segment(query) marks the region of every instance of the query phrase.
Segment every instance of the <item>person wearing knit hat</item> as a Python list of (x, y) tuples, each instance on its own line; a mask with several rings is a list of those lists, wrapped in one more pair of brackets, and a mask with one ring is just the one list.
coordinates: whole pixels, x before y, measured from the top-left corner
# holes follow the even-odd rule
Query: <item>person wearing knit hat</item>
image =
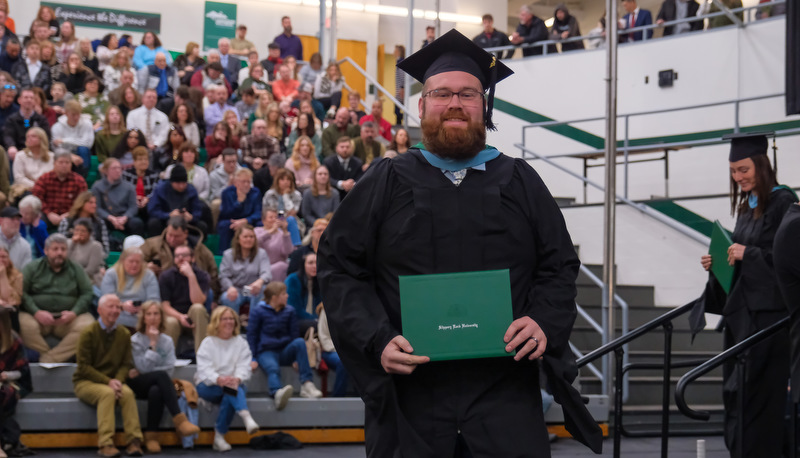
[(172, 170), (169, 179), (158, 184), (148, 203), (148, 213), (149, 219), (147, 223), (148, 231), (150, 237), (160, 235), (166, 227), (167, 220), (172, 216), (180, 216), (188, 223), (199, 229), (206, 235), (209, 225), (202, 219), (203, 211), (203, 205), (194, 186), (188, 182), (188, 175), (186, 169), (180, 164), (176, 164)]
[[(568, 431), (599, 454), (602, 447), (602, 433), (571, 384), (577, 369), (567, 341), (575, 319), (575, 281), (580, 264), (558, 206), (537, 173), (525, 161), (506, 156), (486, 142), (486, 130), (495, 128), (492, 115), (495, 84), (512, 75), (513, 71), (454, 29), (399, 63), (398, 67), (424, 84), (419, 104), (423, 140), (401, 156), (376, 162), (347, 195), (321, 236), (318, 251), (318, 273), (333, 344), (365, 403), (366, 456), (371, 457), (415, 456), (419, 458), (513, 456), (549, 458), (550, 452), (539, 387), (539, 361), (542, 357), (549, 385), (562, 406)], [(501, 356), (490, 358), (462, 352), (462, 344), (474, 344), (473, 334), (457, 332), (437, 348), (468, 359), (432, 360), (402, 334), (407, 328), (400, 314), (405, 305), (398, 288), (398, 277), (448, 273), (460, 279), (464, 273), (497, 270), (511, 290), (509, 300), (460, 305), (459, 311), (491, 308), (496, 316), (509, 316), (486, 339)], [(436, 329), (435, 308), (450, 307), (442, 300), (431, 300), (429, 313), (415, 314), (415, 322)], [(487, 287), (486, 282), (472, 278), (479, 289)]]
[[(778, 184), (776, 172), (768, 157), (768, 137), (775, 135), (770, 132), (732, 134), (722, 138), (731, 141), (729, 160), (731, 213), (737, 217), (726, 259), (712, 259), (711, 255), (702, 255), (701, 264), (710, 273), (704, 295), (698, 300), (692, 313), (694, 329), (703, 328), (702, 312), (721, 314), (726, 350), (787, 316), (787, 307), (779, 291), (773, 263), (773, 241), (786, 212), (798, 198), (792, 189)], [(745, 386), (738, 386), (737, 370), (732, 360), (724, 366), (723, 397), (725, 412), (725, 442), (732, 455), (739, 456), (737, 450), (742, 450), (742, 456), (782, 456), (782, 447), (790, 441), (783, 435), (789, 373), (789, 345), (788, 330), (784, 330), (745, 353)], [(710, 269), (713, 263), (726, 263), (736, 267), (734, 279), (727, 296)], [(743, 405), (739, 406), (740, 390), (744, 390)]]

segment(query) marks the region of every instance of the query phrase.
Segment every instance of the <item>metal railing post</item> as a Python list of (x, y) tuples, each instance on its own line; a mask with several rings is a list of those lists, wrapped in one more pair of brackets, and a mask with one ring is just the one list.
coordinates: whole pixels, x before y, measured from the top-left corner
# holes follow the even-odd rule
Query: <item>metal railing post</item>
[(624, 179), (624, 197), (627, 198), (629, 197), (629, 137), (629, 124), (630, 116), (625, 114), (625, 123), (624, 156), (624, 170), (625, 174)]
[(662, 417), (661, 458), (668, 458), (669, 424), (669, 406), (671, 382), (671, 370), (672, 358), (671, 351), (673, 331), (673, 325), (671, 321), (663, 324), (664, 332), (664, 366), (663, 375), (662, 398)]
[(734, 133), (739, 133), (740, 129), (740, 123), (739, 125), (740, 115), (740, 103), (737, 99), (734, 104), (735, 115), (734, 124)]
[(737, 381), (738, 385), (737, 398), (737, 405), (736, 409), (737, 415), (737, 437), (736, 448), (738, 452), (737, 457), (744, 457), (743, 453), (744, 449), (743, 443), (744, 441), (744, 422), (743, 418), (745, 394), (746, 370), (746, 357), (744, 353), (737, 356)]
[(615, 379), (614, 414), (615, 421), (614, 430), (614, 450), (613, 452), (614, 458), (619, 458), (621, 454), (622, 414), (622, 393), (623, 367), (623, 358), (624, 350), (618, 347), (615, 351), (615, 368), (616, 374)]

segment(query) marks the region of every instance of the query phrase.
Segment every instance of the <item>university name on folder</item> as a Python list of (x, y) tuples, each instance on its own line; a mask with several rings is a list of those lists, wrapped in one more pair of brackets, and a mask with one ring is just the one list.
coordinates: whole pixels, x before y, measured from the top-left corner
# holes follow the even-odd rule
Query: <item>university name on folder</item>
[(733, 243), (728, 231), (724, 229), (719, 220), (715, 220), (712, 231), (709, 253), (712, 257), (711, 271), (727, 295), (729, 293), (732, 285), (735, 268), (728, 263), (728, 249)]
[(428, 356), (433, 361), (509, 356), (513, 354), (506, 352), (503, 337), (513, 319), (509, 269), (502, 270), (441, 274), (406, 276), (399, 276), (402, 328), (402, 334), (411, 343), (415, 355)]

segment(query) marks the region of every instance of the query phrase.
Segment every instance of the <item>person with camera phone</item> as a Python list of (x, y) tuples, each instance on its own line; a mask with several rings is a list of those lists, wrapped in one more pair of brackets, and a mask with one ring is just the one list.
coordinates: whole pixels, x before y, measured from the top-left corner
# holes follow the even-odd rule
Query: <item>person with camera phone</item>
[(173, 340), (177, 348), (179, 335), (184, 331), (191, 330), (194, 340), (194, 347), (196, 352), (206, 334), (209, 317), (205, 304), (210, 283), (210, 275), (197, 266), (194, 261), (194, 249), (187, 245), (175, 247), (174, 256), (175, 265), (164, 271), (159, 278), (159, 284), (162, 302), (166, 316), (165, 325), (166, 332)]
[(116, 294), (122, 302), (122, 313), (116, 322), (131, 329), (136, 328), (138, 321), (138, 316), (142, 304), (147, 301), (161, 302), (158, 280), (153, 272), (145, 267), (143, 252), (139, 247), (131, 247), (122, 252), (117, 262), (105, 272), (101, 284), (101, 294)]

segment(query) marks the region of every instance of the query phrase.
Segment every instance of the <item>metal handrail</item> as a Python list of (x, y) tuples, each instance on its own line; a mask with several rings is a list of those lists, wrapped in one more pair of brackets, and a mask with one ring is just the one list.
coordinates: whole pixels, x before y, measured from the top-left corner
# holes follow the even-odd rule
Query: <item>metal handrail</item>
[[(786, 3), (786, 0), (772, 0), (772, 1), (750, 6), (732, 9), (726, 8), (720, 11), (697, 16), (690, 18), (678, 19), (670, 21), (666, 21), (662, 24), (655, 23), (647, 25), (623, 29), (618, 30), (618, 35), (626, 35), (637, 32), (643, 32), (643, 38), (641, 41), (653, 40), (647, 37), (646, 31), (664, 27), (668, 27), (680, 24), (701, 21), (721, 16), (728, 16), (728, 12), (735, 17), (737, 23), (738, 19), (735, 13), (749, 11)], [(591, 35), (583, 35), (560, 40), (544, 40), (531, 43), (525, 43), (518, 45), (514, 45), (486, 48), (486, 52), (498, 52), (528, 48), (542, 47), (543, 51), (542, 55), (549, 55), (548, 50), (549, 46), (559, 43), (566, 43), (587, 40), (593, 40), (599, 37)], [(741, 28), (747, 24), (743, 23), (741, 25), (735, 24)]]
[[(340, 64), (346, 62), (353, 66), (355, 70), (362, 74), (373, 86), (397, 106), (401, 108), (409, 119), (417, 123), (420, 123), (419, 118), (413, 115), (403, 103), (397, 99), (378, 82), (375, 78), (370, 75), (356, 63), (353, 59), (347, 56), (337, 62)], [(367, 104), (363, 100), (362, 103)]]

